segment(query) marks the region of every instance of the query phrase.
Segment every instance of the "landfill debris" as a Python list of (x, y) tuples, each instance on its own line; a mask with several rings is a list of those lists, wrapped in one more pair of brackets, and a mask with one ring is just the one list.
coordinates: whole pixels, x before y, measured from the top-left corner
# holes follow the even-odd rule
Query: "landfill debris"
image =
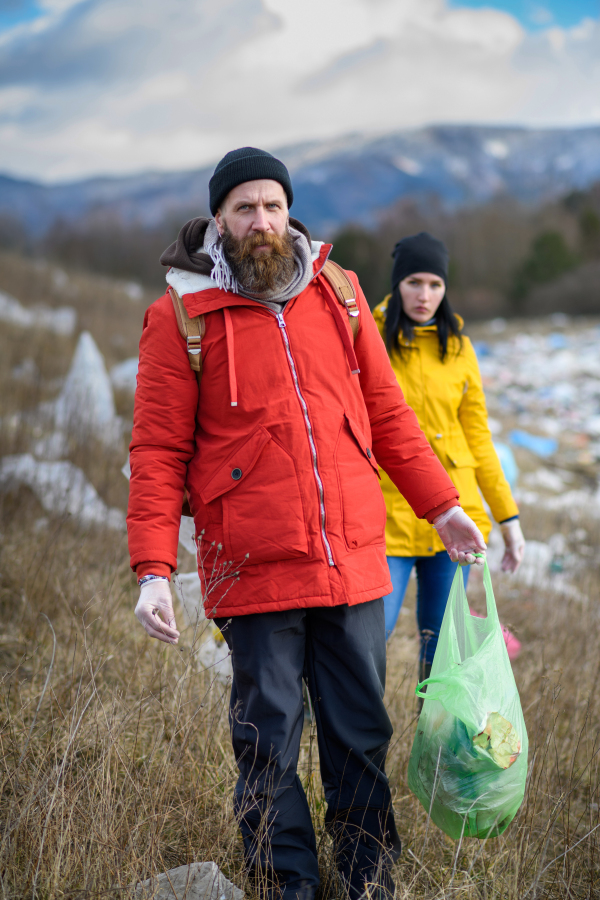
[(196, 638), (200, 643), (195, 655), (196, 662), (200, 668), (208, 670), (218, 680), (224, 683), (228, 683), (232, 676), (232, 667), (229, 649), (221, 633), (215, 624), (205, 618), (200, 579), (197, 571), (174, 575), (172, 583), (182, 608), (185, 627), (197, 627), (200, 623), (204, 623), (201, 630), (197, 631)]
[(519, 469), (513, 453), (511, 449), (507, 444), (500, 442), (494, 442), (494, 447), (498, 456), (504, 474), (512, 491), (516, 488), (519, 476)]
[(181, 518), (179, 536), (179, 542), (188, 552), (194, 556), (196, 556), (197, 550), (195, 540), (195, 523), (193, 518), (188, 516), (182, 516)]
[(7, 323), (29, 329), (42, 329), (63, 336), (71, 336), (75, 329), (77, 318), (76, 310), (71, 307), (61, 307), (54, 309), (44, 306), (38, 306), (30, 308), (25, 307), (15, 298), (0, 290), (0, 320)]
[(523, 476), (522, 481), (527, 487), (544, 489), (556, 493), (561, 493), (566, 490), (567, 483), (573, 480), (573, 473), (562, 471), (552, 471), (544, 467), (540, 468)]
[(184, 613), (184, 617), (186, 626), (195, 626), (197, 622), (201, 621), (205, 619), (204, 610), (201, 594), (201, 586), (198, 571), (175, 575), (172, 582)]
[(92, 434), (107, 446), (113, 446), (119, 443), (123, 429), (123, 423), (116, 413), (111, 382), (107, 373), (103, 357), (90, 333), (86, 331), (80, 335), (71, 366), (59, 395), (51, 408), (56, 429), (75, 433)]
[(144, 295), (143, 287), (136, 282), (129, 281), (131, 282), (125, 282), (122, 286), (125, 293), (131, 301), (138, 302), (142, 300)]
[(66, 433), (56, 430), (32, 443), (32, 450), (35, 456), (41, 459), (50, 460), (58, 460), (68, 455), (69, 443)]
[(553, 438), (534, 435), (519, 429), (515, 429), (510, 432), (509, 439), (513, 445), (526, 449), (538, 456), (544, 458), (552, 456), (558, 449), (558, 441)]
[[(541, 450), (541, 458), (553, 453), (558, 454), (560, 464), (588, 465), (600, 460), (600, 357), (598, 350), (600, 327), (587, 323), (577, 326), (567, 318), (553, 316), (552, 327), (558, 330), (551, 333), (520, 333), (506, 337), (494, 321), (487, 324), (491, 339), (475, 344), (490, 415), (502, 421), (509, 419), (514, 429), (510, 439), (513, 445), (525, 446), (536, 455)], [(532, 438), (555, 438), (556, 444), (532, 442)], [(568, 325), (569, 331), (557, 332)], [(513, 441), (515, 431), (520, 433)]]
[(506, 769), (515, 763), (520, 754), (521, 742), (512, 724), (497, 712), (490, 712), (486, 724), (480, 733), (473, 737), (473, 745), (488, 756), (502, 769)]
[(244, 900), (244, 893), (226, 878), (215, 862), (196, 862), (189, 865), (183, 865), (133, 885), (135, 900)]
[(43, 507), (47, 512), (59, 515), (70, 515), (84, 526), (98, 525), (121, 531), (125, 531), (125, 515), (121, 510), (108, 507), (101, 499), (95, 489), (85, 476), (82, 470), (68, 461), (52, 462), (36, 460), (31, 454), (18, 454), (0, 458), (0, 486), (8, 490), (24, 485), (33, 491)]
[(115, 389), (129, 392), (134, 394), (137, 386), (138, 361), (138, 357), (134, 357), (127, 359), (111, 368), (109, 373), (111, 382)]
[(37, 380), (39, 376), (39, 370), (34, 360), (30, 358), (25, 358), (24, 360), (12, 369), (11, 374), (14, 379), (20, 381), (31, 384)]

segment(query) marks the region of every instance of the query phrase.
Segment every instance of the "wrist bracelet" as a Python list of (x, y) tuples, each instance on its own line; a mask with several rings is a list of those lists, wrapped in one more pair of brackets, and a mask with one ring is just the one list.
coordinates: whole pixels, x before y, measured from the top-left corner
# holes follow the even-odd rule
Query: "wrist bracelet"
[(153, 581), (158, 580), (169, 581), (169, 579), (165, 576), (156, 575), (152, 574), (148, 574), (138, 579), (138, 586), (141, 587)]

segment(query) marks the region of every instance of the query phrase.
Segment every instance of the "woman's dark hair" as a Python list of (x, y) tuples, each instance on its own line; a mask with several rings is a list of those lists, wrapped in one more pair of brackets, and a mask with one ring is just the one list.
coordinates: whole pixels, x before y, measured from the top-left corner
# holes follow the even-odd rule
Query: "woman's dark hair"
[[(395, 349), (400, 355), (410, 347), (400, 345), (399, 337), (401, 333), (405, 343), (412, 344), (414, 336), (414, 330), (416, 323), (404, 311), (399, 285), (398, 283), (394, 288), (388, 302), (385, 325), (385, 342), (389, 355)], [(440, 358), (443, 362), (447, 355), (448, 339), (451, 334), (459, 340), (458, 354), (462, 348), (462, 335), (460, 325), (457, 318), (452, 309), (446, 294), (436, 312), (435, 317), (439, 344)]]

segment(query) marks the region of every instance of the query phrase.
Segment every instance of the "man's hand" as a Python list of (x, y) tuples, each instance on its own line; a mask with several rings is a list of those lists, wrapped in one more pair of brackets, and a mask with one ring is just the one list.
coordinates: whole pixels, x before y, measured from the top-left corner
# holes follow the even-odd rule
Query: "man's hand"
[(525, 547), (525, 541), (518, 517), (500, 525), (500, 527), (505, 547), (505, 552), (501, 564), (502, 571), (509, 572), (515, 572), (521, 563), (524, 555)]
[(163, 580), (155, 580), (147, 583), (142, 586), (139, 599), (135, 609), (136, 616), (150, 636), (167, 643), (176, 644), (179, 638), (179, 632), (176, 627), (171, 594), (168, 581)]
[(433, 526), (437, 531), (452, 561), (462, 564), (469, 564), (484, 565), (484, 557), (476, 557), (474, 553), (481, 553), (485, 555), (486, 545), (482, 534), (476, 525), (459, 506), (455, 506), (438, 516), (433, 522)]

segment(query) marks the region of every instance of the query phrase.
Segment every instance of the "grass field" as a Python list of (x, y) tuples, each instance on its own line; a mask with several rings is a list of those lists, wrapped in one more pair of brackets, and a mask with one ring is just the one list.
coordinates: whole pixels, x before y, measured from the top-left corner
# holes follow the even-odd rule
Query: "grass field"
[[(232, 812), (231, 797), (236, 771), (228, 736), (226, 688), (209, 671), (198, 669), (193, 654), (202, 635), (188, 627), (177, 648), (150, 641), (133, 616), (137, 592), (129, 569), (125, 534), (94, 529), (83, 531), (71, 519), (48, 516), (27, 489), (0, 494), (0, 898), (75, 898), (124, 896), (129, 883), (190, 861), (214, 860), (237, 885), (245, 889), (240, 842)], [(416, 645), (413, 592), (390, 644), (386, 700), (395, 730), (388, 763), (404, 853), (396, 871), (399, 898), (532, 899), (600, 897), (600, 643), (598, 521), (578, 522), (590, 550), (572, 569), (572, 596), (498, 575), (494, 580), (501, 619), (515, 630), (525, 648), (514, 666), (530, 737), (529, 776), (525, 803), (502, 838), (453, 842), (435, 827), (406, 787), (406, 770), (415, 728)], [(0, 285), (25, 303), (73, 304), (111, 363), (135, 353), (144, 303), (132, 304), (118, 286), (81, 276), (69, 279), (69, 293), (52, 287), (52, 270), (39, 268), (28, 281), (28, 269), (15, 257), (1, 257)], [(0, 415), (5, 423), (16, 410), (30, 409), (57, 393), (53, 383), (66, 373), (76, 340), (3, 327), (0, 342)], [(120, 471), (126, 455), (74, 441), (71, 461), (82, 467), (108, 505), (125, 508), (127, 485)], [(330, 849), (322, 828), (324, 814), (314, 733), (306, 726), (300, 767), (318, 831), (323, 862), (324, 895), (335, 896), (329, 879)], [(524, 509), (524, 532), (539, 541), (562, 532), (572, 552), (579, 550), (569, 515)], [(2, 429), (0, 455), (27, 450), (32, 424)], [(26, 356), (35, 359), (41, 376), (32, 384), (15, 383), (10, 370)], [(474, 607), (482, 609), (483, 597), (475, 578), (470, 591)], [(131, 416), (131, 399), (119, 397), (119, 413)]]

